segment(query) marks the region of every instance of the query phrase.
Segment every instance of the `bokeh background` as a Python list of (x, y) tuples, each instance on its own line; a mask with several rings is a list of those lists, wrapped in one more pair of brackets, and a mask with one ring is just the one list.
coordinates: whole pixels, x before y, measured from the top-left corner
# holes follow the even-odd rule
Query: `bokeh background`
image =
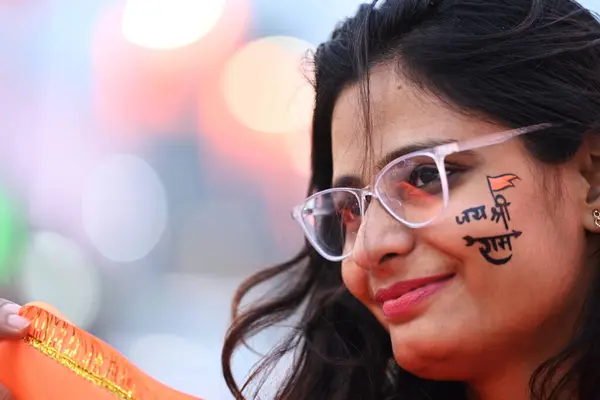
[[(148, 374), (175, 388), (211, 400), (231, 398), (220, 374), (220, 349), (229, 318), (231, 298), (238, 284), (253, 272), (291, 257), (303, 244), (301, 233), (289, 216), (289, 209), (304, 197), (309, 171), (309, 123), (313, 102), (310, 53), (327, 36), (338, 20), (355, 12), (360, 0), (0, 0), (0, 296), (22, 303), (41, 300), (55, 306), (72, 321), (113, 345)], [(233, 368), (241, 381), (260, 356), (248, 350), (239, 351)], [(257, 353), (266, 352), (285, 330), (285, 326), (257, 337), (252, 344)], [(587, 0), (583, 5), (600, 10), (600, 0)], [(284, 366), (273, 374), (270, 384), (273, 389)], [(266, 286), (253, 296), (269, 295)]]

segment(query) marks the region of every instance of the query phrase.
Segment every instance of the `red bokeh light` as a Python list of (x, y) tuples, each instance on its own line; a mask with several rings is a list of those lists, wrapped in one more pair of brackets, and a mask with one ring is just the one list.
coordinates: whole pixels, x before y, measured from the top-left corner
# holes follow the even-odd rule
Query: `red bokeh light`
[(198, 41), (188, 46), (166, 50), (150, 50), (129, 43), (122, 34), (121, 21), (123, 6), (109, 8), (98, 22), (92, 41), (92, 53), (94, 88), (93, 94), (94, 108), (98, 122), (107, 133), (121, 135), (133, 135), (184, 131), (180, 125), (184, 122), (188, 104), (192, 104), (198, 86), (211, 81), (244, 38), (250, 17), (249, 0), (228, 0), (222, 16), (215, 27)]

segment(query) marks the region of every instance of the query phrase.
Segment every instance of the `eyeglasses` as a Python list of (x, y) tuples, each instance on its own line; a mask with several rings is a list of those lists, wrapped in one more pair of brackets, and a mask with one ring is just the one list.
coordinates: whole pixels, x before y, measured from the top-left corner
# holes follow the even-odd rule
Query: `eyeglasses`
[(301, 204), (293, 208), (292, 216), (300, 225), (306, 237), (311, 244), (325, 259), (335, 262), (345, 259), (352, 253), (353, 246), (367, 208), (372, 199), (376, 199), (381, 205), (394, 219), (411, 228), (420, 228), (429, 224), (446, 210), (449, 200), (449, 179), (454, 171), (448, 171), (445, 165), (445, 157), (452, 154), (502, 143), (520, 135), (548, 128), (553, 124), (544, 123), (446, 144), (408, 154), (394, 160), (385, 166), (375, 177), (372, 184), (362, 189), (340, 187), (324, 190), (311, 195)]

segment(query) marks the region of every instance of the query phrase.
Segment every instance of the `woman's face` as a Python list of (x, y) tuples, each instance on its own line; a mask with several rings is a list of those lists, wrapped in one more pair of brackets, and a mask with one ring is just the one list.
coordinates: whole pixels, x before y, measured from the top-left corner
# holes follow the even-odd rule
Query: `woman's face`
[[(396, 362), (406, 370), (425, 378), (465, 380), (510, 363), (518, 363), (524, 368), (533, 368), (553, 354), (567, 341), (583, 300), (590, 277), (586, 253), (585, 219), (594, 220), (585, 200), (590, 187), (581, 172), (579, 155), (565, 165), (550, 167), (535, 161), (527, 152), (522, 141), (517, 138), (500, 144), (474, 150), (473, 154), (448, 156), (445, 163), (452, 170), (449, 206), (432, 225), (411, 230), (395, 220), (375, 201), (371, 202), (354, 243), (353, 254), (342, 262), (343, 279), (349, 291), (367, 307), (390, 333)], [(461, 140), (502, 131), (509, 128), (456, 112), (435, 97), (416, 89), (389, 68), (376, 68), (371, 77), (371, 109), (373, 165), (390, 153), (419, 142)], [(334, 180), (351, 175), (366, 187), (378, 170), (364, 167), (365, 145), (359, 87), (355, 85), (344, 90), (336, 103), (332, 126)], [(413, 294), (396, 296), (419, 285)], [(430, 283), (413, 281), (431, 277)]]

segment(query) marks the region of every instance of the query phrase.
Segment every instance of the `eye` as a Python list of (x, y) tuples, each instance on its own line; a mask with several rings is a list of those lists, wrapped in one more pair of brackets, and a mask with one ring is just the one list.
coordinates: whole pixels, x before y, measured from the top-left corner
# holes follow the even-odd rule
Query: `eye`
[(437, 166), (433, 165), (420, 165), (413, 169), (408, 180), (408, 183), (417, 188), (422, 188), (433, 183), (436, 183), (440, 181), (440, 175)]
[[(434, 188), (441, 186), (440, 172), (436, 165), (430, 164), (417, 166), (413, 169), (408, 179), (408, 181), (413, 187), (429, 191)], [(463, 170), (457, 167), (447, 165), (445, 168), (446, 176), (448, 179), (449, 187), (455, 181), (452, 178), (459, 176), (457, 174)]]

